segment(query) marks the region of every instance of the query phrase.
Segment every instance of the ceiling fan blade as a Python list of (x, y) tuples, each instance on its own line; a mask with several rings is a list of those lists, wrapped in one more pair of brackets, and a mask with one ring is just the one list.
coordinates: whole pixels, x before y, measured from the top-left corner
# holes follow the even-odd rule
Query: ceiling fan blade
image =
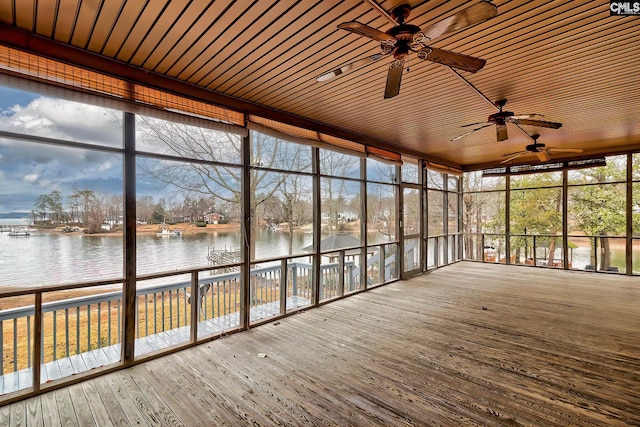
[(400, 90), (401, 81), (405, 62), (403, 59), (393, 61), (390, 65), (388, 73), (387, 78), (384, 97), (385, 99), (394, 97), (398, 95)]
[[(476, 122), (478, 123), (474, 123), (463, 125), (460, 126), (463, 127), (467, 127), (479, 125), (489, 125), (493, 124), (494, 123), (486, 122)], [(482, 126), (484, 127), (486, 126)]]
[(486, 60), (445, 50), (437, 48), (426, 47), (420, 50), (417, 55), (420, 59), (427, 60), (438, 63), (457, 68), (473, 73), (477, 72), (484, 67)]
[(497, 7), (488, 1), (481, 1), (453, 15), (426, 28), (422, 33), (427, 37), (432, 40), (442, 35), (479, 23), (496, 16), (498, 14)]
[[(474, 132), (489, 126), (493, 126), (492, 125), (491, 123), (487, 124), (484, 124), (484, 125), (466, 132), (452, 139), (451, 140), (451, 141), (455, 141), (464, 137)], [(471, 125), (467, 125), (465, 126), (469, 126)]]
[(540, 150), (535, 152), (534, 152), (537, 157), (541, 162), (545, 162), (549, 160), (550, 160), (550, 156), (547, 150)]
[(508, 158), (500, 162), (502, 164), (507, 163), (519, 157), (528, 153), (528, 151), (522, 151), (515, 153), (507, 154), (504, 156), (509, 156)]
[(381, 31), (356, 21), (352, 21), (348, 22), (345, 22), (338, 25), (338, 28), (346, 30), (354, 33), (380, 42), (388, 40), (392, 40), (395, 38)]
[(506, 124), (496, 124), (496, 131), (497, 141), (501, 142), (508, 139), (508, 133)]
[(545, 116), (543, 114), (534, 113), (530, 114), (518, 115), (510, 116), (510, 119), (514, 120), (529, 119), (537, 119), (542, 118)]
[(322, 74), (315, 79), (319, 82), (322, 82), (338, 76), (340, 75), (364, 66), (376, 61), (383, 57), (383, 54), (375, 54), (342, 66), (338, 68), (328, 72)]
[(581, 153), (584, 151), (581, 149), (573, 149), (569, 148), (565, 149), (557, 148), (550, 148), (546, 151), (553, 153), (563, 153), (561, 152), (568, 153)]
[(516, 124), (522, 125), (526, 125), (542, 127), (557, 129), (561, 127), (562, 123), (546, 121), (541, 120), (525, 119), (515, 119), (512, 117), (507, 119)]

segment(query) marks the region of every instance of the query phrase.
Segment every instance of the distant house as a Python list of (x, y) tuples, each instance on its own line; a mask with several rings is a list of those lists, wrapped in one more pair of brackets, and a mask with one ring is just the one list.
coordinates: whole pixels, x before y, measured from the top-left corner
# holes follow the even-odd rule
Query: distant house
[[(357, 220), (359, 218), (357, 213), (352, 211), (342, 211), (337, 213), (337, 222), (340, 224)], [(322, 213), (321, 217), (322, 221), (326, 223), (331, 221), (332, 217), (331, 215), (326, 213)]]
[(354, 221), (358, 219), (358, 214), (352, 211), (344, 211), (338, 213), (338, 222), (341, 223), (349, 222)]
[(204, 215), (204, 221), (208, 224), (219, 224), (222, 219), (224, 219), (224, 216), (220, 214), (216, 213), (212, 213)]

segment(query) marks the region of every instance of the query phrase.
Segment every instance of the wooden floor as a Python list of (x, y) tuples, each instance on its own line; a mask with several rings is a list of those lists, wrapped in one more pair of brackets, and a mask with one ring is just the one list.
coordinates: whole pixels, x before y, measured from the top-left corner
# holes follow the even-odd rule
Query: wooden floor
[(475, 425), (480, 426), (595, 426), (640, 425), (640, 279), (636, 277), (473, 263), (459, 263), (407, 281), (398, 282), (156, 360), (0, 408), (0, 425), (80, 426), (137, 425), (179, 426), (302, 425), (381, 426)]

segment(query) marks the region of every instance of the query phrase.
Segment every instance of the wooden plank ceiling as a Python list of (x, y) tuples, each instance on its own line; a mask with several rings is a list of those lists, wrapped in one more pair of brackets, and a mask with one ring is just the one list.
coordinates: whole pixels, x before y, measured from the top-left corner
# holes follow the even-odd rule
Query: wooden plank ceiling
[[(488, 21), (436, 38), (432, 46), (486, 59), (486, 66), (475, 74), (459, 71), (461, 78), (446, 66), (410, 57), (398, 97), (383, 99), (389, 57), (323, 83), (315, 81), (318, 75), (381, 50), (377, 42), (337, 28), (338, 23), (355, 20), (386, 32), (392, 25), (370, 0), (227, 1), (113, 0), (0, 0), (1, 34), (18, 29), (150, 71), (233, 97), (366, 137), (384, 147), (472, 169), (500, 163), (506, 153), (519, 151), (532, 141), (526, 134), (539, 133), (547, 147), (584, 149), (582, 154), (554, 154), (553, 159), (640, 149), (640, 16), (610, 17), (609, 2), (496, 0), (498, 15)], [(490, 100), (509, 99), (505, 109), (520, 114), (539, 113), (547, 120), (564, 123), (560, 130), (508, 124), (509, 139), (497, 143), (494, 127), (487, 127), (454, 142), (450, 140), (467, 130), (462, 125), (483, 121), (498, 110), (475, 90), (473, 86)], [(408, 23), (424, 28), (476, 3), (475, 1), (414, 0)], [(401, 0), (377, 0), (382, 9), (391, 11)], [(537, 163), (535, 155), (520, 157), (515, 163)]]

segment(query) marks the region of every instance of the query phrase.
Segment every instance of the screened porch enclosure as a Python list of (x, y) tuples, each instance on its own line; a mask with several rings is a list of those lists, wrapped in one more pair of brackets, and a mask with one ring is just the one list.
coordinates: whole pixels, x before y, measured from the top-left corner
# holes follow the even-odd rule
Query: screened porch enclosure
[[(3, 262), (0, 272), (1, 405), (202, 343), (464, 260), (633, 276), (640, 273), (640, 154), (633, 152), (607, 158), (607, 166), (533, 174), (505, 174), (501, 177), (483, 178), (480, 172), (465, 172), (411, 156), (253, 114), (220, 107), (93, 72), (71, 66), (60, 68), (55, 87), (50, 82), (56, 62), (9, 49), (3, 52), (34, 75), (0, 74), (0, 83), (18, 90), (21, 105), (3, 109), (0, 118), (0, 162), (3, 192), (18, 203), (9, 210), (23, 214), (7, 227), (26, 227), (29, 236), (1, 233)], [(119, 91), (101, 93), (102, 84)]]
[[(14, 219), (31, 232), (28, 238), (19, 239), (1, 232), (7, 260), (0, 299), (1, 381), (2, 402), (8, 402), (220, 337), (380, 286), (427, 269), (427, 241), (440, 242), (438, 267), (461, 259), (453, 248), (460, 228), (455, 218), (459, 180), (444, 173), (425, 169), (424, 161), (334, 138), (323, 147), (303, 130), (253, 116), (249, 129), (218, 121), (147, 109), (133, 113), (127, 103), (85, 95), (81, 100), (70, 91), (6, 77), (13, 83), (43, 92), (24, 91), (24, 112), (36, 120), (52, 122), (48, 128), (34, 127), (19, 119), (0, 121), (0, 142), (5, 191), (13, 186), (23, 191), (25, 216)], [(424, 223), (427, 173), (437, 182), (450, 182), (443, 188), (443, 202), (429, 208), (447, 222), (429, 239)], [(39, 175), (25, 181), (19, 170), (40, 163)], [(221, 119), (221, 111), (189, 102), (190, 108)], [(58, 113), (75, 119), (61, 127), (55, 118)], [(16, 159), (10, 169), (7, 160)]]
[(603, 157), (597, 166), (590, 167), (587, 161), (581, 162), (580, 167), (572, 167), (570, 161), (560, 170), (545, 172), (543, 166), (537, 166), (535, 173), (522, 173), (503, 168), (502, 174), (477, 172), (465, 174), (463, 201), (464, 241), (465, 258), (479, 261), (630, 275), (640, 274), (640, 169), (640, 153)]

